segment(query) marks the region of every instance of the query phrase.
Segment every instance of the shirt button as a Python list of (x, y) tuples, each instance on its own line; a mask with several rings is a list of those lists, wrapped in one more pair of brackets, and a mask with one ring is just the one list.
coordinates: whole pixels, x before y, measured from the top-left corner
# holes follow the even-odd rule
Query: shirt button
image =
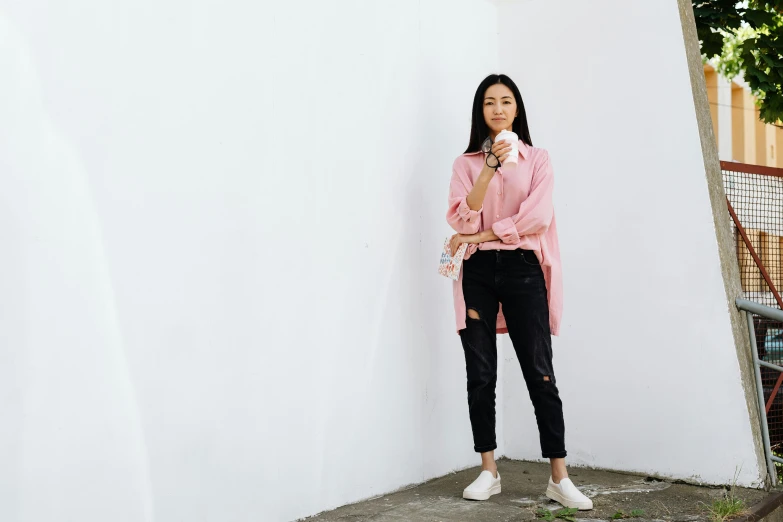
[(495, 215), (497, 216), (495, 217), (499, 219), (501, 217), (499, 215)]
[(503, 193), (500, 191), (499, 190), (497, 194), (500, 195)]

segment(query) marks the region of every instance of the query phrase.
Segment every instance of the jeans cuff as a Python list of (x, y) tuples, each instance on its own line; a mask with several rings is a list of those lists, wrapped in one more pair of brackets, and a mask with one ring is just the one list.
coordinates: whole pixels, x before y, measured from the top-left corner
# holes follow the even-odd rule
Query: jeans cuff
[(498, 448), (496, 443), (491, 443), (493, 444), (481, 446), (475, 446), (474, 444), (474, 450), (479, 453), (496, 450), (494, 449)]
[(543, 458), (565, 458), (567, 455), (567, 453), (564, 449), (563, 451), (549, 452), (543, 452), (542, 455)]

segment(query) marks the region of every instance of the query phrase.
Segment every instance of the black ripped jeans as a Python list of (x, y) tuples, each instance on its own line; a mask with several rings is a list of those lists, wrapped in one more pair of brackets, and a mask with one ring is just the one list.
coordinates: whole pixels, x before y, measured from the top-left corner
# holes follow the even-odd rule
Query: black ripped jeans
[[(479, 250), (463, 263), (463, 291), (466, 308), (466, 328), (460, 331), (466, 362), (468, 404), (475, 452), (486, 452), (497, 448), (495, 430), (495, 392), (497, 372), (496, 320), (501, 302), (509, 334), (519, 361), (536, 417), (543, 458), (560, 458), (566, 456), (562, 404), (556, 384), (552, 360), (552, 350), (546, 285), (542, 269), (534, 251), (516, 249), (509, 251)], [(479, 319), (469, 317), (477, 314)]]

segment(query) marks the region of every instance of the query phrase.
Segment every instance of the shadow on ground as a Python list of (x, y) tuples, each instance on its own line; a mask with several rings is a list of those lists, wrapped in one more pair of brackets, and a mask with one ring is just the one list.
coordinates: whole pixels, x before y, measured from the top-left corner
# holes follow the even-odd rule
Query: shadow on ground
[[(502, 493), (482, 502), (463, 500), (461, 491), (478, 476), (481, 468), (471, 468), (443, 476), (419, 485), (303, 519), (309, 522), (358, 522), (362, 521), (383, 522), (510, 522), (536, 520), (536, 510), (543, 508), (555, 511), (561, 508), (559, 504), (549, 501), (544, 494), (549, 476), (549, 464), (502, 459), (497, 460), (502, 482)], [(577, 518), (608, 520), (619, 511), (628, 514), (635, 510), (643, 510), (643, 517), (626, 519), (637, 522), (656, 520), (671, 522), (710, 521), (708, 507), (724, 496), (726, 489), (722, 487), (705, 487), (623, 473), (572, 467), (569, 471), (570, 477), (579, 488), (594, 501), (594, 510), (578, 512)], [(736, 488), (735, 495), (744, 500), (746, 506), (753, 506), (772, 494), (761, 490)]]

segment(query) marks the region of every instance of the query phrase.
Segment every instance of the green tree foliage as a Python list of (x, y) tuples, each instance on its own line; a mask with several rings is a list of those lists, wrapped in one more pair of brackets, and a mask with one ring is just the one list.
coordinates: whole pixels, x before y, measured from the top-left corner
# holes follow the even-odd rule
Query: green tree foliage
[(705, 59), (714, 59), (718, 64), (719, 72), (727, 78), (732, 78), (741, 72), (757, 100), (760, 112), (760, 119), (766, 123), (781, 125), (783, 118), (783, 0), (747, 0), (741, 3), (734, 0), (693, 0), (693, 6), (702, 54)]

